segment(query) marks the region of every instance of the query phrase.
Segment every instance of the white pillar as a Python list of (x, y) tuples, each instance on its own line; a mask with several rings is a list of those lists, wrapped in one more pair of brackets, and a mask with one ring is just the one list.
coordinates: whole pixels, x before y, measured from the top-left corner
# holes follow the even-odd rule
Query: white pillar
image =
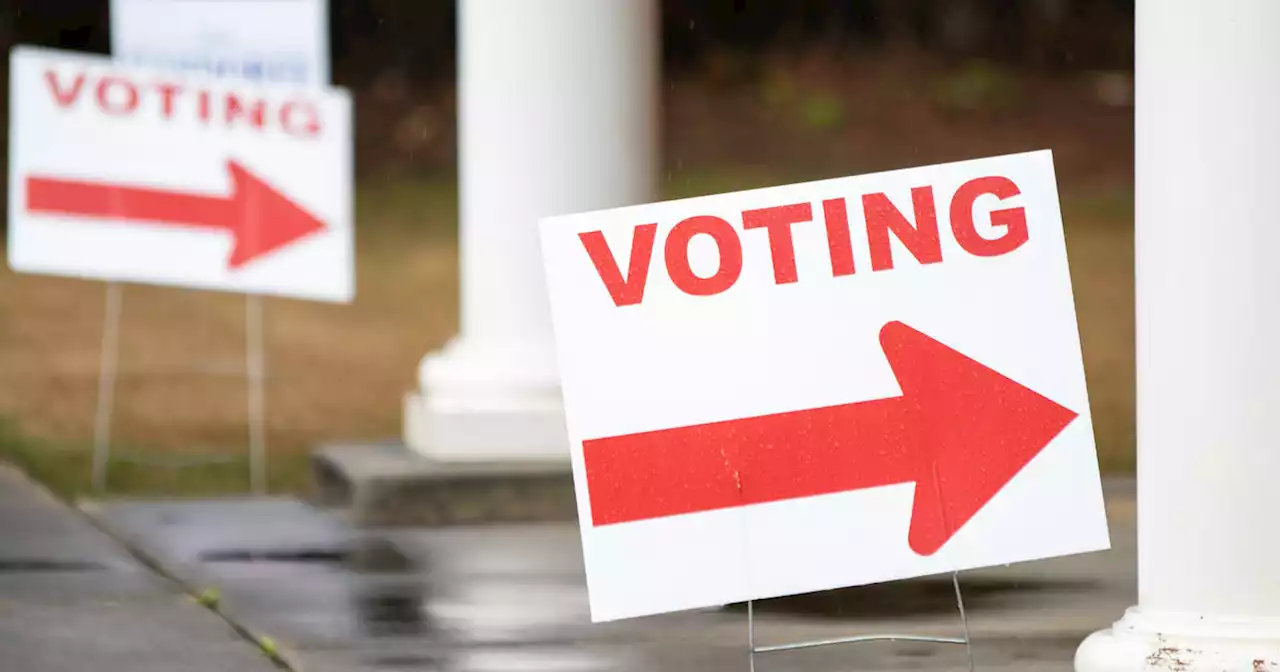
[(459, 5), (459, 54), (461, 333), (441, 351), (423, 358), (419, 372), (420, 391), (407, 396), (404, 413), (406, 443), (421, 454), (443, 461), (569, 461), (537, 229), (540, 217), (651, 201), (656, 158), (659, 26), (656, 0), (462, 0)]
[(1080, 647), (1074, 664), (1080, 672), (1130, 672), (1153, 669), (1201, 672), (1280, 670), (1280, 317), (1280, 219), (1276, 198), (1280, 181), (1280, 1), (1138, 0), (1136, 26), (1136, 272), (1139, 582), (1138, 602), (1111, 629), (1092, 634)]

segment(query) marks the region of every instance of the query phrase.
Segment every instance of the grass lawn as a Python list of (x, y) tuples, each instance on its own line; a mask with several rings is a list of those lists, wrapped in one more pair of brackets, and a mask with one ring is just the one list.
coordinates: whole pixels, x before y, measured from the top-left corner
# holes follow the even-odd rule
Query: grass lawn
[[(401, 396), (414, 386), (418, 359), (445, 342), (457, 329), (456, 189), (450, 177), (366, 183), (358, 190), (358, 273), (356, 302), (346, 306), (273, 299), (266, 300), (268, 444), (272, 490), (293, 492), (307, 486), (307, 451), (320, 440), (398, 437)], [(138, 461), (112, 464), (111, 492), (138, 494), (207, 494), (248, 490), (244, 364), (244, 299), (233, 295), (131, 285), (125, 289), (113, 441), (114, 452)], [(66, 496), (87, 492), (104, 295), (103, 283), (13, 274), (6, 268), (0, 271), (0, 459), (12, 460)], [(1131, 469), (1133, 448), (1133, 365), (1132, 200), (1128, 184), (1115, 188), (1064, 189), (1063, 206), (1097, 439), (1105, 469)], [(667, 177), (666, 196), (685, 196), (810, 178), (687, 171)]]

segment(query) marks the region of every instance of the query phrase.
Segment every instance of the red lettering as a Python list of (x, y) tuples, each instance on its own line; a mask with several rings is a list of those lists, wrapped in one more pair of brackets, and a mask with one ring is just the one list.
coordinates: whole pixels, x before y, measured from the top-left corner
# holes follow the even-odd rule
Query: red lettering
[(60, 107), (67, 108), (74, 104), (78, 98), (85, 82), (85, 73), (78, 73), (74, 79), (69, 89), (65, 89), (60, 85), (57, 73), (49, 69), (45, 74), (45, 79), (56, 102)]
[(775, 280), (776, 284), (794, 283), (798, 280), (793, 239), (791, 229), (793, 224), (812, 220), (812, 209), (810, 203), (802, 203), (747, 211), (743, 212), (743, 229), (763, 228), (767, 229)]
[(836, 277), (854, 274), (855, 268), (845, 198), (823, 200), (824, 217), (833, 276)]
[(249, 124), (259, 129), (264, 128), (266, 111), (264, 102), (260, 100), (253, 101), (247, 106), (235, 93), (229, 92), (226, 95), (225, 105), (226, 122), (230, 127), (239, 117), (247, 117)]
[(995, 210), (990, 213), (991, 226), (1003, 227), (1004, 231), (997, 239), (987, 239), (978, 234), (973, 219), (973, 208), (977, 197), (988, 194), (1002, 200), (1021, 194), (1019, 188), (1009, 178), (994, 176), (972, 179), (960, 187), (952, 199), (950, 210), (951, 226), (958, 244), (970, 254), (983, 257), (998, 256), (1015, 250), (1030, 239), (1024, 207), (1019, 207)]
[(174, 107), (174, 99), (177, 94), (181, 92), (181, 87), (175, 84), (167, 83), (160, 83), (155, 86), (161, 97), (161, 109), (163, 117), (166, 119), (172, 118)]
[(144, 107), (148, 113), (157, 112), (160, 120), (173, 120), (192, 114), (198, 122), (207, 126), (215, 125), (228, 128), (246, 128), (261, 132), (278, 131), (297, 138), (315, 138), (323, 131), (322, 109), (316, 102), (298, 98), (278, 104), (272, 99), (240, 91), (232, 91), (220, 86), (212, 89), (196, 88), (186, 89), (182, 84), (162, 79), (142, 83), (120, 74), (100, 76), (89, 73), (50, 68), (42, 72), (49, 95), (58, 108), (72, 108), (84, 97), (92, 96), (103, 115), (119, 117), (135, 114)]
[(210, 92), (203, 90), (198, 93), (198, 116), (200, 120), (207, 123), (211, 115), (211, 111)]
[[(734, 284), (740, 275), (742, 268), (742, 249), (735, 230), (726, 220), (712, 216), (694, 216), (681, 221), (670, 232), (665, 243), (665, 261), (668, 273), (673, 283), (682, 291), (690, 295), (701, 296), (713, 295), (724, 291)], [(700, 233), (713, 237), (718, 249), (718, 270), (712, 275), (703, 279), (692, 272), (688, 259), (688, 247), (692, 238)]]
[(942, 260), (932, 187), (916, 187), (911, 190), (916, 223), (914, 227), (883, 193), (866, 194), (862, 197), (873, 270), (893, 269), (892, 251), (888, 234), (891, 229), (895, 235), (921, 264), (936, 263)]
[(646, 224), (635, 227), (631, 249), (628, 274), (625, 280), (601, 230), (578, 234), (605, 286), (616, 306), (633, 305), (638, 304), (642, 301), (656, 235), (657, 224)]
[[(105, 77), (99, 81), (96, 91), (98, 104), (104, 112), (116, 116), (133, 113), (137, 108), (139, 100), (139, 93), (133, 83), (122, 78), (112, 77)], [(111, 95), (113, 90), (123, 92), (123, 101), (117, 96)]]
[[(670, 231), (664, 243), (664, 261), (669, 278), (680, 291), (691, 296), (712, 296), (730, 289), (742, 275), (744, 258), (739, 231), (725, 219), (709, 214), (682, 219)], [(997, 203), (1021, 195), (1018, 186), (1007, 177), (988, 176), (969, 180), (957, 189), (950, 201), (950, 220), (955, 240), (967, 253), (980, 257), (994, 257), (1016, 250), (1028, 241), (1029, 233), (1025, 207), (1002, 207)], [(942, 252), (933, 187), (927, 185), (911, 188), (912, 214), (903, 214), (883, 192), (861, 195), (872, 271), (894, 269), (894, 237), (922, 266), (942, 262)], [(659, 224), (645, 224), (634, 228), (626, 276), (601, 231), (580, 232), (579, 238), (616, 307), (640, 304), (643, 299)], [(767, 229), (774, 282), (779, 285), (798, 282), (797, 257), (794, 224), (813, 221), (814, 202), (804, 202), (741, 211), (743, 230)], [(821, 204), (833, 277), (855, 275), (855, 259), (846, 197), (822, 199)], [(704, 276), (694, 272), (689, 254), (694, 238), (705, 233), (716, 247), (717, 260), (714, 272)], [(987, 195), (994, 197), (986, 208), (993, 233), (979, 234), (974, 212), (977, 202)]]
[(291, 101), (284, 104), (280, 109), (279, 115), (281, 128), (287, 133), (301, 137), (314, 137), (320, 133), (320, 116), (318, 111), (310, 102), (300, 101)]

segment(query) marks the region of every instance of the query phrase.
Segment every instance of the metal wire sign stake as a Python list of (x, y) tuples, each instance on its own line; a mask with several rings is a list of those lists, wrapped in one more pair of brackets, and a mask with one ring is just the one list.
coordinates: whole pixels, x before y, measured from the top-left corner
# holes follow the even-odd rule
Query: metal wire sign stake
[(960, 637), (896, 634), (889, 633), (883, 634), (856, 635), (847, 637), (821, 640), (814, 640), (774, 645), (757, 646), (755, 642), (754, 601), (748, 599), (747, 608), (749, 659), (749, 672), (755, 672), (755, 659), (757, 654), (791, 651), (835, 645), (876, 642), (918, 642), (942, 644), (960, 644), (966, 647), (968, 670), (974, 672), (975, 668), (968, 622), (958, 578), (958, 572), (952, 571), (951, 576), (964, 635)]
[(98, 492), (104, 492), (107, 484), (107, 475), (110, 458), (110, 434), (118, 360), (119, 322), (122, 310), (122, 287), (117, 282), (107, 282), (106, 288), (104, 326), (100, 352), (100, 361), (94, 429), (94, 444), (92, 483), (93, 489)]
[[(119, 282), (106, 282), (105, 309), (93, 437), (92, 486), (95, 492), (106, 492), (110, 464), (112, 460), (110, 441), (116, 382), (118, 375), (119, 339), (123, 297), (123, 288)], [(262, 300), (258, 295), (247, 295), (245, 313), (247, 405), (250, 483), (252, 491), (259, 494), (266, 492), (267, 458), (265, 423), (265, 395), (264, 388), (266, 372)], [(161, 460), (118, 455), (115, 460), (143, 464), (164, 463), (184, 467), (236, 461), (236, 458), (213, 457)]]
[[(938, 644), (956, 644), (965, 645), (969, 672), (975, 672), (975, 666), (970, 631), (957, 571), (951, 571), (951, 578), (964, 637), (952, 637), (885, 633), (879, 634), (857, 635), (832, 639), (804, 641), (774, 645), (756, 646), (755, 639), (754, 600), (747, 600), (748, 644), (749, 654), (748, 658), (749, 672), (755, 672), (756, 655), (760, 654), (801, 650), (835, 645), (877, 642), (918, 642)], [(939, 514), (946, 530), (947, 519), (942, 504), (941, 489), (936, 463), (933, 466), (933, 483), (938, 494)]]

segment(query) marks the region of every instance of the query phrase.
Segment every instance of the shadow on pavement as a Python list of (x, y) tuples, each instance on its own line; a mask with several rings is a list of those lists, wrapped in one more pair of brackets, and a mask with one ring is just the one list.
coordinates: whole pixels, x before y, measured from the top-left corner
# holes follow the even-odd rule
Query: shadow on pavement
[[(957, 612), (956, 596), (950, 575), (946, 575), (842, 589), (758, 601), (755, 606), (756, 613), (842, 619), (861, 619), (934, 615)], [(1009, 580), (993, 578), (967, 578), (961, 572), (960, 583), (966, 610), (998, 609), (1013, 601), (1023, 602), (1044, 594), (1093, 590), (1099, 585), (1091, 581), (1051, 581)], [(731, 605), (730, 610), (745, 612), (745, 604)]]

